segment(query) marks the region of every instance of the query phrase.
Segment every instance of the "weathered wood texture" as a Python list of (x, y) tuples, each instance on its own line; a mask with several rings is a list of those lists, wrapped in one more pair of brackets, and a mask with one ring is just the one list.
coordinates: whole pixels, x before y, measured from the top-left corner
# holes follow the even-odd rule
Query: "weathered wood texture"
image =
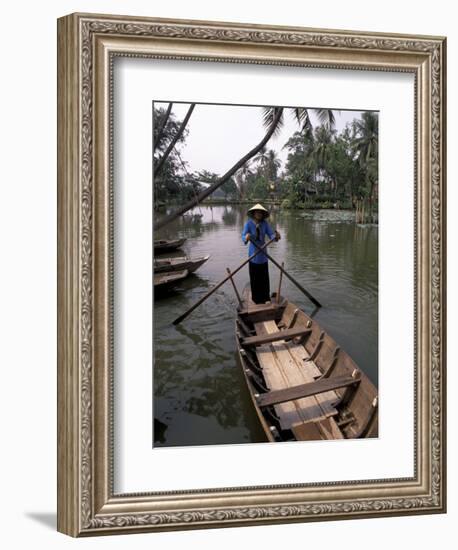
[[(257, 347), (256, 352), (259, 361), (263, 369), (263, 374), (269, 390), (280, 390), (314, 381), (316, 376), (320, 374), (313, 362), (302, 362), (297, 355), (298, 347), (305, 351), (303, 346), (281, 340)], [(276, 412), (279, 418), (282, 428), (287, 429), (295, 425), (315, 419), (325, 418), (330, 415), (334, 415), (338, 413), (328, 400), (318, 400), (318, 396), (309, 396), (278, 404), (274, 406)], [(261, 323), (255, 323), (256, 334), (260, 336), (278, 332), (278, 327), (274, 320)], [(332, 399), (337, 401), (337, 395), (332, 391)], [(294, 348), (296, 352), (292, 352)]]
[(242, 346), (255, 346), (277, 341), (290, 339), (299, 336), (303, 336), (308, 334), (311, 332), (310, 329), (289, 329), (280, 331), (277, 326), (277, 332), (262, 335), (247, 337), (242, 340)]
[(290, 387), (283, 390), (272, 391), (266, 394), (262, 394), (256, 399), (259, 406), (275, 405), (281, 403), (294, 400), (299, 398), (312, 396), (332, 390), (345, 387), (359, 383), (359, 380), (351, 377), (341, 376), (337, 377), (328, 378), (305, 384)]

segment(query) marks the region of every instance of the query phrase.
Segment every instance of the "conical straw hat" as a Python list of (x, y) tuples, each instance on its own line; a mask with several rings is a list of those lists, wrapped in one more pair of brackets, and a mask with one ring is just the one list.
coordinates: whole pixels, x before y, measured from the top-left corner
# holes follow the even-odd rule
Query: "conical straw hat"
[(259, 203), (256, 204), (248, 210), (248, 214), (251, 218), (253, 214), (253, 211), (258, 210), (264, 212), (264, 218), (268, 218), (270, 214), (268, 210), (265, 208)]

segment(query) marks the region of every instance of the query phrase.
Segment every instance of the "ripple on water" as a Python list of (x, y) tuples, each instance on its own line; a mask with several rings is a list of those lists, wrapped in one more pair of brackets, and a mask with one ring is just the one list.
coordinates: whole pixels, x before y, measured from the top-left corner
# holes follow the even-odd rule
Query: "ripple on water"
[[(225, 284), (178, 326), (171, 323), (226, 276), (226, 267), (234, 268), (247, 258), (247, 249), (241, 242), (241, 232), (245, 217), (245, 208), (214, 207), (201, 209), (203, 215), (198, 225), (179, 221), (169, 233), (186, 236), (185, 253), (194, 256), (211, 256), (195, 275), (183, 281), (177, 290), (154, 304), (154, 402), (153, 411), (158, 437), (154, 444), (158, 446), (256, 442), (263, 439), (243, 376), (236, 362), (234, 334), (234, 312), (237, 303), (230, 283)], [(282, 239), (269, 249), (278, 262), (284, 260), (287, 271), (324, 304), (316, 315), (316, 319), (356, 361), (376, 384), (378, 377), (378, 235), (376, 227), (356, 227), (333, 212), (326, 219), (278, 212), (272, 214), (271, 223), (281, 231)], [(283, 293), (311, 314), (313, 306), (293, 284), (284, 277), (282, 285)], [(234, 277), (240, 292), (248, 281), (248, 270), (246, 266)], [(278, 270), (270, 264), (271, 289), (277, 289)]]

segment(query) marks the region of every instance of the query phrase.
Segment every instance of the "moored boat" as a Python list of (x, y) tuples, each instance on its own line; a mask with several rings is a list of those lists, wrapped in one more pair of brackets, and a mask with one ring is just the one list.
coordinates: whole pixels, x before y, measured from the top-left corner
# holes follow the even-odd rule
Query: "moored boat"
[(246, 287), (237, 311), (236, 324), (236, 338), (239, 358), (255, 409), (268, 441), (294, 441), (363, 438), (378, 438), (378, 391), (368, 377), (351, 358), (318, 323), (286, 298), (273, 293), (271, 302), (264, 304), (253, 304), (250, 292)]
[(188, 276), (188, 270), (180, 270), (182, 271), (177, 271), (161, 273), (155, 273), (153, 277), (154, 290), (159, 290), (166, 289), (171, 287), (178, 282), (179, 282)]
[(154, 273), (171, 272), (176, 271), (180, 271), (186, 269), (189, 273), (193, 273), (200, 267), (208, 260), (210, 256), (208, 255), (204, 257), (193, 258), (189, 258), (184, 256), (180, 257), (163, 258), (155, 259), (154, 262)]
[(169, 252), (175, 250), (179, 248), (183, 245), (187, 238), (177, 239), (171, 240), (167, 239), (155, 240), (154, 243), (154, 252), (158, 253)]

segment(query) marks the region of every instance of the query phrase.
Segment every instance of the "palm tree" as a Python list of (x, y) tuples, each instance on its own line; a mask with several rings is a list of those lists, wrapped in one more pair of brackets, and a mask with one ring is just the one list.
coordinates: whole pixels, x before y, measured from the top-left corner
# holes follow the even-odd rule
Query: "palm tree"
[(258, 153), (254, 158), (253, 161), (258, 163), (263, 169), (266, 165), (268, 158), (267, 152), (268, 150), (266, 146), (264, 146)]
[(362, 114), (361, 120), (354, 120), (354, 129), (357, 136), (355, 140), (355, 151), (357, 152), (360, 164), (363, 166), (372, 158), (378, 158), (378, 116), (375, 112), (367, 111)]
[[(263, 123), (267, 130), (263, 139), (236, 163), (216, 182), (200, 193), (196, 197), (174, 211), (154, 223), (154, 231), (166, 225), (202, 201), (235, 174), (246, 163), (258, 154), (260, 150), (264, 148), (272, 136), (278, 135), (283, 125), (284, 119), (284, 107), (263, 107)], [(291, 108), (296, 119), (304, 131), (308, 132), (312, 127), (309, 110), (305, 108)], [(322, 109), (313, 109), (321, 122), (331, 128), (335, 126), (335, 118), (332, 110)]]
[(235, 182), (239, 195), (239, 199), (244, 199), (247, 191), (249, 178), (253, 175), (250, 164), (251, 163), (247, 162), (236, 172), (235, 177)]
[(281, 162), (276, 151), (272, 149), (267, 149), (267, 147), (263, 147), (257, 155), (254, 160), (258, 162), (262, 170), (264, 175), (267, 179), (271, 181), (275, 181), (277, 177), (278, 171), (281, 165)]
[[(154, 176), (157, 176), (160, 172), (163, 166), (178, 141), (183, 134), (185, 130), (190, 117), (194, 109), (196, 104), (192, 103), (189, 108), (187, 113), (175, 135), (174, 135), (162, 156), (154, 164), (153, 168), (154, 172)], [(165, 125), (160, 130), (161, 134), (164, 129)], [(168, 109), (167, 112), (168, 112), (167, 119), (170, 113)]]
[(369, 215), (372, 222), (373, 209), (374, 190), (378, 181), (378, 114), (370, 111), (367, 111), (362, 114), (361, 120), (355, 120), (353, 126), (355, 134), (354, 149), (358, 160), (361, 167), (365, 173), (366, 191), (369, 202)]
[(217, 181), (201, 192), (195, 197), (184, 205), (178, 208), (169, 214), (158, 220), (154, 224), (154, 231), (166, 225), (204, 200), (207, 196), (211, 195), (214, 191), (227, 181), (243, 166), (251, 159), (262, 149), (277, 130), (283, 114), (283, 108), (275, 107), (273, 113), (273, 118), (268, 124), (268, 128), (266, 133), (262, 140), (238, 161)]
[[(164, 111), (160, 109), (157, 110), (158, 118), (158, 126), (157, 131), (154, 138), (153, 149), (155, 151), (161, 142), (164, 136), (164, 131), (169, 119), (172, 110), (173, 102), (170, 102), (166, 110)], [(156, 109), (153, 109), (153, 123), (154, 121), (154, 116), (156, 113)]]
[(317, 128), (315, 132), (315, 142), (313, 152), (313, 156), (319, 173), (323, 176), (331, 176), (327, 171), (331, 157), (334, 140), (335, 130), (330, 128), (328, 125), (322, 125)]
[[(301, 130), (307, 133), (312, 132), (313, 128), (310, 116), (310, 111), (316, 115), (321, 125), (326, 127), (331, 130), (335, 128), (335, 115), (333, 110), (327, 109), (309, 109), (301, 107), (297, 107), (288, 109), (296, 120), (301, 128)], [(263, 107), (263, 119), (264, 125), (270, 124), (273, 119), (276, 107)], [(279, 133), (284, 123), (283, 113), (281, 118), (274, 133), (275, 136)]]
[(314, 155), (319, 169), (324, 170), (328, 164), (331, 153), (332, 146), (333, 142), (334, 131), (329, 130), (326, 126), (319, 126), (316, 130), (315, 134), (315, 138)]
[(279, 168), (281, 167), (281, 162), (276, 151), (271, 148), (268, 152), (267, 174), (269, 180), (275, 182), (277, 178)]

